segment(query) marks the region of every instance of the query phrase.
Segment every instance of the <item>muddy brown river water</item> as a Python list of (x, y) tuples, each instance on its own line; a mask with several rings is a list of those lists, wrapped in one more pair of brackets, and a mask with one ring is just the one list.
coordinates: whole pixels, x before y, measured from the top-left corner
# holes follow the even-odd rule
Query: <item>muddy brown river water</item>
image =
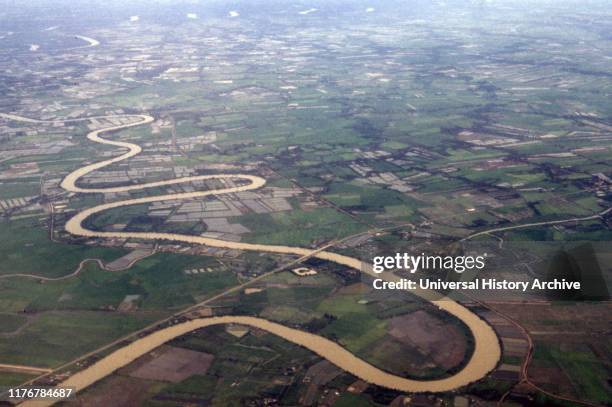
[[(497, 336), (488, 324), (464, 306), (448, 298), (441, 298), (436, 293), (424, 291), (411, 291), (411, 293), (431, 302), (440, 309), (461, 320), (470, 330), (474, 339), (474, 353), (462, 370), (449, 377), (433, 380), (421, 381), (404, 378), (384, 371), (359, 358), (336, 343), (321, 336), (295, 329), (260, 318), (241, 316), (210, 317), (197, 319), (160, 329), (117, 350), (60, 383), (58, 387), (73, 387), (79, 391), (102, 379), (141, 356), (169, 341), (196, 329), (213, 325), (235, 323), (259, 328), (309, 349), (344, 370), (370, 383), (406, 392), (441, 392), (456, 389), (482, 378), (495, 368), (501, 356), (501, 351)], [(265, 185), (266, 180), (258, 176), (246, 174), (226, 174), (195, 176), (129, 186), (102, 188), (84, 188), (77, 186), (78, 180), (89, 173), (135, 156), (142, 151), (141, 147), (132, 143), (103, 139), (99, 134), (153, 122), (153, 117), (146, 115), (120, 115), (105, 118), (134, 118), (140, 120), (92, 131), (86, 135), (91, 141), (127, 149), (127, 152), (110, 159), (97, 162), (80, 168), (66, 176), (61, 185), (65, 190), (76, 193), (98, 193), (123, 192), (210, 179), (238, 181), (235, 185), (215, 190), (153, 196), (112, 202), (85, 209), (73, 216), (65, 225), (67, 231), (76, 236), (111, 238), (124, 238), (176, 241), (222, 248), (297, 255), (302, 256), (313, 254), (313, 250), (297, 247), (232, 242), (196, 236), (172, 233), (123, 232), (94, 231), (83, 226), (83, 222), (92, 215), (114, 208), (161, 201), (189, 199), (213, 195), (219, 195), (256, 189)], [(358, 259), (328, 251), (319, 251), (312, 256), (354, 268), (363, 273), (390, 281), (399, 281), (400, 278), (391, 273), (375, 274), (370, 265)], [(26, 406), (42, 406), (53, 405), (52, 401), (31, 401), (20, 404)], [(14, 115), (3, 115), (13, 120), (34, 121)]]

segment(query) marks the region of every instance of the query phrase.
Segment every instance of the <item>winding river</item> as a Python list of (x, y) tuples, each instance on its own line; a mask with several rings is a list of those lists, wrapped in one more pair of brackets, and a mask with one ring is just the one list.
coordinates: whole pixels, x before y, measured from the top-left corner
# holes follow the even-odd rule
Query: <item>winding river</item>
[[(406, 392), (442, 392), (459, 388), (482, 378), (495, 368), (501, 356), (501, 351), (497, 336), (488, 324), (462, 305), (448, 298), (442, 298), (436, 293), (424, 291), (410, 291), (414, 294), (431, 302), (440, 309), (449, 313), (460, 320), (470, 329), (475, 342), (473, 355), (462, 370), (452, 376), (440, 379), (424, 381), (412, 380), (388, 373), (359, 358), (336, 343), (318, 335), (291, 328), (260, 318), (241, 316), (230, 316), (199, 318), (158, 330), (117, 350), (60, 383), (59, 387), (72, 387), (80, 391), (166, 342), (196, 329), (213, 325), (235, 323), (256, 327), (274, 334), (314, 352), (344, 370), (370, 383)], [(256, 189), (265, 185), (266, 180), (258, 176), (246, 174), (225, 174), (184, 177), (170, 180), (117, 187), (99, 188), (84, 188), (77, 186), (78, 180), (89, 173), (137, 155), (142, 151), (141, 147), (132, 143), (110, 140), (100, 137), (103, 133), (146, 124), (154, 120), (150, 115), (115, 115), (96, 117), (109, 119), (130, 118), (138, 120), (89, 132), (86, 137), (94, 142), (127, 149), (123, 154), (79, 168), (65, 177), (61, 184), (65, 190), (76, 193), (98, 193), (123, 192), (210, 179), (240, 181), (237, 185), (215, 190), (159, 195), (106, 203), (85, 209), (73, 216), (65, 225), (66, 230), (73, 235), (88, 237), (160, 240), (198, 244), (222, 248), (288, 254), (302, 256), (309, 255), (356, 269), (363, 273), (390, 281), (398, 281), (399, 277), (391, 273), (375, 274), (370, 265), (358, 259), (328, 251), (315, 251), (306, 248), (233, 242), (196, 236), (172, 233), (140, 232), (106, 232), (87, 229), (83, 224), (86, 219), (95, 214), (114, 208), (170, 200), (178, 200), (233, 193)], [(31, 122), (50, 123), (6, 114), (0, 114), (6, 118)], [(21, 405), (51, 405), (53, 402), (31, 401)], [(81, 118), (56, 122), (88, 121), (92, 118)]]

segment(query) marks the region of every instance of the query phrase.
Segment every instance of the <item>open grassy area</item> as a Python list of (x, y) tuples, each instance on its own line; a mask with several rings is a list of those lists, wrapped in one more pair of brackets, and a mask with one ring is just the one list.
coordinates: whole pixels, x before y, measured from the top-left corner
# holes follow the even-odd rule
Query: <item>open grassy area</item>
[(544, 363), (545, 365), (557, 367), (569, 378), (575, 390), (581, 399), (589, 400), (600, 403), (604, 403), (610, 400), (610, 394), (606, 382), (608, 376), (605, 365), (602, 362), (601, 358), (594, 354), (588, 346), (542, 342), (536, 344), (534, 357), (538, 363)]
[(0, 199), (9, 199), (21, 197), (32, 196), (38, 195), (40, 191), (40, 181), (21, 181), (19, 182), (6, 182), (0, 183)]
[(360, 312), (355, 312), (348, 313), (338, 318), (321, 332), (326, 336), (335, 339), (350, 351), (356, 353), (385, 336), (386, 332), (386, 322), (377, 319), (373, 316), (365, 312)]
[(26, 317), (22, 315), (5, 313), (0, 313), (0, 333), (9, 333), (14, 331), (26, 323), (27, 319)]
[[(210, 258), (161, 253), (139, 261), (126, 272), (109, 272), (100, 269), (97, 264), (89, 263), (77, 277), (41, 284), (34, 279), (14, 278), (0, 280), (0, 288), (3, 292), (0, 302), (1, 310), (13, 312), (27, 311), (36, 312), (59, 309), (66, 310), (85, 310), (116, 309), (127, 295), (139, 295), (136, 307), (167, 312), (188, 306), (214, 293), (236, 284), (235, 274), (229, 271)], [(185, 269), (209, 268), (213, 271), (190, 275), (184, 274)]]
[[(0, 299), (0, 309), (13, 312), (27, 311), (35, 319), (18, 335), (3, 338), (0, 342), (0, 360), (5, 362), (49, 366), (55, 366), (114, 339), (168, 315), (171, 311), (181, 309), (237, 283), (235, 275), (211, 258), (162, 253), (142, 260), (126, 272), (109, 272), (101, 270), (96, 264), (88, 264), (78, 276), (70, 279), (42, 284), (33, 279), (15, 278), (0, 280), (0, 285), (3, 295)], [(0, 322), (7, 332), (13, 332), (24, 320), (8, 314), (0, 314)], [(127, 295), (139, 295), (129, 313), (114, 312)], [(211, 268), (211, 272), (187, 275), (184, 269)]]
[(51, 367), (59, 365), (146, 325), (158, 319), (160, 315), (155, 313), (139, 314), (117, 314), (104, 311), (90, 312), (49, 313), (43, 314), (20, 334), (0, 341), (0, 360), (6, 363)]
[(208, 396), (214, 392), (216, 381), (212, 376), (195, 375), (179, 383), (169, 385), (163, 389), (165, 393), (174, 394), (181, 394)]
[[(211, 295), (237, 284), (235, 274), (212, 258), (199, 256), (189, 256), (167, 253), (161, 253), (142, 260), (133, 267), (126, 276), (125, 281), (129, 281), (132, 286), (136, 285), (146, 292), (142, 302), (142, 308), (171, 310), (178, 309), (202, 300)], [(183, 271), (196, 268), (212, 269), (212, 271), (193, 275), (186, 275)]]
[(0, 256), (3, 260), (0, 265), (0, 274), (12, 274), (17, 273), (32, 274), (50, 277), (56, 277), (72, 273), (83, 259), (90, 258), (97, 258), (108, 261), (121, 256), (125, 251), (120, 249), (74, 245), (53, 242), (49, 240), (47, 230), (41, 226), (37, 218), (9, 221), (4, 221), (0, 230)]
[(239, 222), (254, 232), (247, 236), (246, 240), (251, 242), (295, 246), (309, 246), (316, 241), (321, 242), (344, 237), (364, 231), (367, 227), (358, 223), (350, 217), (331, 208), (321, 208), (308, 211), (298, 210), (268, 214), (249, 214), (236, 218)]
[(0, 386), (12, 386), (20, 384), (35, 377), (35, 376), (28, 374), (12, 372), (0, 372)]
[(391, 208), (391, 215), (396, 216), (405, 216), (411, 214), (413, 210), (426, 205), (426, 204), (399, 192), (375, 186), (359, 184), (355, 182), (345, 184), (334, 183), (329, 186), (327, 192), (324, 197), (339, 206), (356, 211), (379, 211), (382, 213), (387, 208)]
[(365, 296), (358, 294), (332, 295), (318, 305), (317, 311), (331, 315), (336, 318), (333, 322), (326, 327), (322, 332), (326, 336), (336, 340), (352, 352), (358, 352), (364, 349), (369, 345), (385, 336), (386, 332), (386, 321), (377, 318), (373, 308), (364, 303), (359, 303)]

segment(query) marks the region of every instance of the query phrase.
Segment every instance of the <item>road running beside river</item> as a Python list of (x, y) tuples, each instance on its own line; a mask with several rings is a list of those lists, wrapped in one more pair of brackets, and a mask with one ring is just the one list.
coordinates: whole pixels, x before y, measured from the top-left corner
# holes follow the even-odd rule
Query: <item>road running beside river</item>
[[(60, 383), (57, 387), (72, 387), (80, 391), (159, 346), (175, 338), (197, 329), (213, 325), (235, 323), (257, 327), (272, 333), (296, 344), (307, 348), (344, 370), (373, 384), (406, 392), (439, 392), (453, 390), (483, 378), (496, 367), (501, 355), (501, 348), (495, 331), (483, 320), (464, 306), (448, 298), (442, 298), (438, 293), (420, 290), (411, 293), (431, 302), (440, 309), (460, 320), (468, 327), (474, 339), (474, 352), (464, 368), (452, 376), (441, 379), (422, 381), (407, 379), (384, 371), (362, 360), (336, 343), (318, 335), (291, 328), (260, 318), (241, 316), (231, 316), (199, 318), (157, 330), (115, 351)], [(238, 184), (222, 189), (152, 196), (106, 203), (82, 210), (68, 220), (65, 227), (68, 232), (77, 236), (107, 238), (123, 238), (159, 241), (163, 240), (205, 245), (213, 247), (314, 257), (350, 267), (370, 276), (391, 281), (399, 281), (399, 277), (391, 273), (375, 274), (371, 265), (358, 259), (329, 251), (278, 245), (268, 245), (226, 241), (196, 236), (173, 233), (141, 232), (106, 232), (87, 229), (83, 224), (86, 219), (95, 214), (114, 208), (161, 201), (189, 199), (247, 191), (264, 187), (266, 180), (256, 175), (242, 174), (225, 174), (194, 176), (128, 186), (103, 188), (82, 188), (77, 185), (79, 179), (92, 172), (140, 154), (142, 148), (136, 144), (99, 137), (103, 133), (146, 124), (155, 120), (149, 115), (96, 116), (105, 119), (133, 117), (136, 121), (91, 131), (86, 136), (91, 141), (127, 149), (126, 153), (79, 168), (65, 177), (61, 184), (62, 188), (72, 193), (98, 193), (123, 192), (210, 179), (238, 181)], [(21, 404), (36, 406), (50, 405), (54, 402), (40, 401), (29, 401)], [(70, 119), (70, 122), (86, 121), (91, 118)], [(3, 114), (8, 118), (19, 120), (19, 116)], [(22, 118), (26, 121), (44, 123), (46, 122)]]

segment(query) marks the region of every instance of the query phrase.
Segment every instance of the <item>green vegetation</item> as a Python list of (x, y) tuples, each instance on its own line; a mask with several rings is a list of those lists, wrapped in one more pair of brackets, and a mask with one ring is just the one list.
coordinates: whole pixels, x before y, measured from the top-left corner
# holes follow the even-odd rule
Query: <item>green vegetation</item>
[[(224, 196), (240, 211), (227, 222), (248, 227), (250, 232), (221, 238), (309, 248), (369, 230), (370, 235), (330, 249), (360, 258), (411, 250), (440, 251), (474, 232), (520, 224), (593, 216), (610, 206), (610, 104), (609, 6), (602, 0), (579, 3), (571, 5), (546, 2), (527, 8), (507, 3), (502, 9), (483, 2), (450, 2), (422, 7), (423, 20), (411, 10), (378, 2), (374, 11), (335, 2), (312, 13), (299, 12), (301, 5), (244, 8), (245, 18), (226, 20), (226, 11), (202, 3), (198, 20), (179, 16), (160, 5), (155, 22), (145, 18), (136, 25), (103, 19), (92, 23), (91, 35), (99, 35), (102, 46), (83, 50), (70, 32), (79, 30), (57, 14), (7, 7), (0, 19), (18, 23), (24, 18), (41, 26), (22, 35), (4, 35), (2, 45), (11, 57), (2, 59), (7, 111), (48, 118), (142, 112), (153, 115), (156, 122), (104, 135), (115, 140), (132, 140), (145, 149), (140, 157), (108, 167), (94, 183), (114, 185), (169, 179), (187, 174), (248, 173), (265, 177), (270, 188)], [(121, 272), (107, 272), (90, 261), (77, 277), (56, 281), (20, 277), (0, 279), (0, 361), (53, 366), (286, 263), (292, 256), (217, 251), (214, 257), (178, 255), (200, 249), (164, 240), (160, 252)], [(83, 136), (97, 122), (33, 123), (2, 119), (1, 197), (0, 274), (30, 274), (48, 277), (69, 276), (87, 257), (109, 262), (127, 253), (127, 249), (101, 247), (109, 241), (61, 236), (63, 243), (49, 240), (49, 216), (40, 209), (23, 209), (9, 199), (41, 194), (39, 203), (56, 207), (54, 227), (58, 232), (73, 211), (111, 201), (188, 190), (194, 185), (176, 185), (117, 194), (69, 194), (58, 189), (58, 180), (85, 163), (121, 153), (117, 148), (93, 144)], [(430, 313), (456, 341), (465, 341), (467, 358), (474, 344), (465, 327), (433, 307), (399, 295), (379, 297), (360, 285), (361, 275), (340, 266), (312, 259), (305, 262), (319, 273), (302, 279), (286, 271), (255, 282), (256, 292), (240, 290), (215, 302), (214, 314), (256, 315), (326, 336), (374, 364), (396, 373), (424, 379), (451, 374), (463, 361), (445, 367), (420, 348), (387, 332), (399, 318)], [(158, 396), (146, 404), (256, 405), (265, 397), (286, 405), (299, 405), (305, 396), (304, 371), (321, 359), (312, 353), (257, 330), (239, 339), (217, 326), (179, 338), (175, 344), (216, 354), (210, 372), (173, 384), (145, 384)], [(510, 242), (544, 240), (555, 243), (584, 240), (610, 242), (609, 217), (595, 217), (585, 221), (481, 234), (479, 239), (502, 265), (500, 273), (533, 274), (540, 248), (523, 257), (513, 252)], [(537, 344), (535, 361), (557, 375), (566, 375), (577, 397), (599, 403), (609, 402), (609, 348), (592, 348), (576, 343)], [(168, 221), (168, 213), (149, 214), (147, 204), (109, 210), (85, 221), (91, 228), (172, 232), (199, 235), (216, 229), (196, 215), (183, 222)], [(335, 405), (372, 405), (381, 389), (371, 386), (367, 396), (345, 393), (349, 375), (341, 375), (313, 398), (321, 404), (334, 402), (336, 386), (341, 393)], [(466, 390), (493, 403), (509, 390), (510, 383), (487, 378)], [(244, 201), (290, 195), (291, 210), (258, 214)], [(19, 375), (0, 375), (0, 384), (20, 380)], [(553, 401), (539, 394), (533, 402), (545, 405)], [(28, 43), (42, 46), (37, 55), (28, 50)], [(449, 394), (431, 402), (449, 404)], [(44, 72), (42, 79), (32, 82), (32, 73)], [(521, 361), (507, 355), (503, 362), (517, 364)], [(212, 137), (204, 141), (191, 138), (205, 134)], [(206, 187), (220, 187), (221, 182), (206, 182)]]
[(195, 375), (179, 383), (170, 385), (164, 388), (164, 393), (175, 394), (184, 394), (205, 396), (209, 396), (213, 394), (215, 389), (216, 381), (213, 377), (209, 376)]
[(0, 199), (7, 199), (23, 197), (32, 196), (38, 195), (40, 191), (40, 181), (21, 181), (17, 182), (0, 183)]
[[(135, 305), (140, 308), (169, 312), (192, 304), (214, 293), (236, 284), (236, 276), (210, 258), (161, 253), (141, 260), (125, 272), (110, 272), (101, 270), (96, 264), (88, 264), (78, 277), (59, 281), (40, 283), (33, 279), (17, 278), (0, 280), (4, 295), (0, 302), (4, 309), (15, 311), (27, 310), (30, 312), (56, 309), (73, 310), (89, 309), (93, 310), (117, 308), (127, 295), (136, 295), (140, 296)], [(213, 270), (189, 276), (183, 271), (203, 268)]]
[[(30, 324), (17, 335), (6, 338), (0, 343), (0, 359), (17, 363), (48, 366), (54, 366), (168, 315), (173, 310), (181, 309), (236, 284), (235, 275), (210, 258), (161, 253), (142, 260), (126, 272), (109, 272), (101, 270), (96, 264), (88, 264), (79, 276), (69, 279), (41, 284), (32, 279), (18, 278), (0, 280), (3, 295), (0, 299), (0, 306), (6, 311), (35, 313)], [(24, 317), (0, 313), (3, 331), (12, 332), (24, 322)], [(139, 296), (130, 306), (132, 311), (127, 314), (113, 312), (129, 294)], [(190, 275), (184, 274), (185, 269), (209, 269), (213, 271)], [(75, 330), (79, 332), (78, 336), (73, 335)]]
[(534, 357), (538, 364), (541, 362), (546, 366), (559, 368), (569, 378), (580, 398), (600, 403), (603, 403), (609, 400), (609, 394), (606, 382), (608, 376), (605, 365), (599, 357), (586, 345), (555, 344), (546, 342), (537, 342), (535, 348)]
[(3, 220), (3, 225), (0, 229), (0, 256), (3, 260), (0, 266), (0, 274), (14, 274), (18, 273), (39, 275), (47, 277), (57, 277), (72, 273), (78, 266), (81, 261), (87, 258), (98, 258), (104, 261), (109, 261), (122, 255), (126, 251), (118, 249), (58, 243), (49, 240), (47, 230), (41, 225), (37, 219), (25, 219), (8, 222)]
[(35, 377), (35, 376), (29, 374), (10, 372), (0, 372), (0, 386), (11, 386), (18, 385), (27, 381)]
[(147, 325), (159, 318), (159, 314), (152, 313), (137, 315), (116, 314), (102, 311), (96, 312), (77, 312), (47, 313), (41, 315), (20, 334), (0, 341), (0, 359), (6, 363), (53, 367), (59, 365), (131, 332)]
[(27, 319), (25, 316), (16, 314), (0, 313), (0, 333), (10, 333), (15, 331), (26, 323)]
[(295, 246), (308, 246), (315, 242), (321, 242), (344, 237), (364, 231), (366, 227), (344, 214), (330, 208), (320, 208), (307, 211), (295, 209), (290, 212), (280, 212), (269, 214), (248, 214), (237, 218), (238, 222), (255, 232), (248, 236), (248, 241), (259, 243)]

